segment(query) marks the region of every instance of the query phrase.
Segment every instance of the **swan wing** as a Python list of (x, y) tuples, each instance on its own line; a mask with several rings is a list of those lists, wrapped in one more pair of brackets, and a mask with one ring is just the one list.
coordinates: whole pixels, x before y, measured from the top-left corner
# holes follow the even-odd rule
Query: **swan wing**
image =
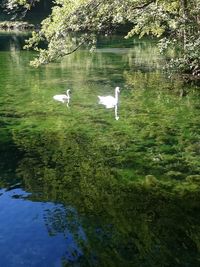
[(115, 103), (116, 101), (116, 99), (114, 97), (110, 96), (98, 96), (101, 103), (103, 104), (104, 102), (104, 104)]
[(68, 99), (66, 95), (54, 95), (53, 98), (55, 100), (63, 102), (63, 103)]
[(109, 102), (114, 100), (116, 99), (112, 96), (98, 96), (100, 100), (105, 101), (109, 101)]
[(107, 109), (108, 108), (112, 108), (117, 104), (117, 100), (112, 96), (98, 96), (99, 100), (99, 104), (105, 105)]

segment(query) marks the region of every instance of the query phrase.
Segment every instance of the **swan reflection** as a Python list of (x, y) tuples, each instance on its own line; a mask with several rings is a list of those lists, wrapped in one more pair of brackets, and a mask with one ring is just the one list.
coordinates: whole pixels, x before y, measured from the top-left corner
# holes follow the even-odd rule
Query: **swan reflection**
[(119, 120), (118, 111), (118, 105), (115, 105), (115, 119), (118, 120)]

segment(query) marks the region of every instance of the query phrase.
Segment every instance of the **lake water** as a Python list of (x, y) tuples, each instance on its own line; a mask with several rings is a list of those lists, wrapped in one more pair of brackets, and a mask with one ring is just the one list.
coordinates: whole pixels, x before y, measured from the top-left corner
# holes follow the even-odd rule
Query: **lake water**
[[(134, 39), (126, 41), (119, 37), (99, 40), (98, 48), (93, 54), (84, 48), (58, 62), (35, 69), (29, 66), (29, 61), (36, 55), (32, 52), (21, 51), (24, 36), (0, 34), (0, 198), (0, 267), (58, 267), (62, 266), (85, 267), (91, 266), (104, 267), (173, 267), (191, 267), (200, 266), (200, 107), (200, 88), (195, 85), (186, 85), (181, 80), (170, 79), (163, 69), (165, 58), (160, 56), (153, 40), (142, 40)], [(120, 86), (119, 102), (117, 112), (119, 120), (115, 119), (115, 111), (98, 104), (98, 96), (113, 95), (115, 86)], [(72, 90), (69, 106), (52, 100), (55, 94), (63, 94), (68, 89)]]

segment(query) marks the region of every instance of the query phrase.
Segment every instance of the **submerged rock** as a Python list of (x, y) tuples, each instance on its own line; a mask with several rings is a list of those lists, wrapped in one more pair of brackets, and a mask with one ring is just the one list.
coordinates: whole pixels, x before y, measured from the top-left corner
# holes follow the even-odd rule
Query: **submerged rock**
[(155, 176), (151, 175), (146, 175), (145, 177), (145, 181), (144, 182), (146, 186), (156, 186), (158, 183), (158, 181)]

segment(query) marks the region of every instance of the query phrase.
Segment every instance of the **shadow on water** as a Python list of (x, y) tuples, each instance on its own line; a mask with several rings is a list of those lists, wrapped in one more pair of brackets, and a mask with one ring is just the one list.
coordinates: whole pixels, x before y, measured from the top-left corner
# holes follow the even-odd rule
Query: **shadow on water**
[[(0, 265), (8, 267), (29, 266), (52, 266), (145, 267), (192, 267), (199, 266), (200, 233), (199, 228), (200, 208), (199, 107), (199, 92), (197, 87), (183, 85), (182, 81), (170, 81), (162, 71), (163, 59), (159, 58), (154, 43), (135, 40), (132, 48), (116, 49), (114, 42), (110, 48), (99, 48), (93, 55), (83, 50), (66, 58), (60, 63), (54, 63), (36, 70), (29, 67), (28, 62), (34, 55), (30, 52), (0, 52), (0, 132), (0, 168), (0, 230)], [(115, 86), (121, 86), (118, 111), (119, 120), (115, 120), (115, 110), (98, 106), (98, 95), (112, 95)], [(53, 95), (65, 93), (67, 88), (72, 90), (69, 108), (64, 104), (53, 101)], [(184, 97), (181, 92), (183, 88), (187, 93)]]
[(0, 51), (18, 51), (22, 49), (25, 44), (24, 40), (31, 34), (29, 33), (25, 33), (13, 32), (13, 34), (10, 34), (10, 32), (0, 32)]

